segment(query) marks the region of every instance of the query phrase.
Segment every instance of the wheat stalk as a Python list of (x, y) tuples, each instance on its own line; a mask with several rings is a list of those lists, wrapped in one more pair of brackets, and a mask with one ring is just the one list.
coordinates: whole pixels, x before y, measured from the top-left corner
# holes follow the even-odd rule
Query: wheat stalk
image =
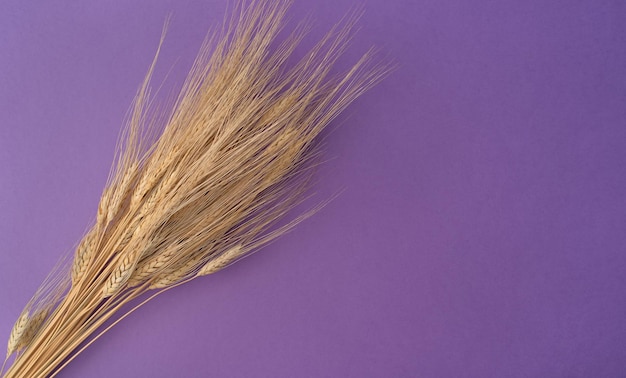
[[(359, 12), (345, 18), (293, 65), (287, 63), (308, 30), (307, 24), (301, 23), (281, 41), (279, 37), (290, 1), (253, 0), (248, 3), (238, 3), (222, 33), (204, 43), (177, 98), (168, 110), (158, 107), (151, 93), (151, 78), (163, 40), (162, 36), (157, 53), (137, 94), (119, 145), (114, 166), (100, 200), (94, 224), (78, 245), (71, 263), (59, 269), (46, 280), (17, 320), (9, 339), (7, 357), (18, 351), (5, 377), (38, 377), (53, 376), (110, 327), (103, 328), (106, 322), (117, 323), (140, 305), (137, 299), (148, 291), (162, 292), (187, 281), (219, 271), (262, 247), (313, 213), (318, 208), (285, 222), (287, 215), (306, 198), (320, 153), (319, 135), (337, 115), (357, 97), (389, 73), (389, 66), (373, 64), (374, 51), (369, 51), (342, 75), (331, 75), (335, 63), (348, 46)], [(127, 311), (128, 303), (138, 306)]]

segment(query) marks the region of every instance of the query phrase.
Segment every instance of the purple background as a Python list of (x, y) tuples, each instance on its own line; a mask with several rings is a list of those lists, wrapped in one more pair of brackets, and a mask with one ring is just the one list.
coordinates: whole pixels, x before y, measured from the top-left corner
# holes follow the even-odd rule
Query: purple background
[[(366, 13), (346, 63), (374, 43), (396, 60), (400, 67), (389, 79), (357, 101), (329, 140), (330, 163), (321, 169), (318, 191), (325, 196), (345, 187), (344, 194), (286, 237), (236, 266), (163, 295), (141, 309), (92, 346), (65, 371), (62, 377), (204, 377), (618, 377), (626, 375), (626, 174), (626, 3), (617, 1), (499, 1), (431, 0), (409, 1), (365, 0)], [(70, 249), (94, 215), (123, 116), (152, 58), (166, 13), (174, 15), (156, 78), (162, 78), (178, 58), (170, 78), (179, 84), (206, 30), (223, 18), (226, 0), (96, 1), (75, 2), (3, 0), (0, 9), (0, 339), (5, 340), (18, 313), (60, 255)], [(349, 10), (356, 0), (297, 0), (290, 14), (297, 19), (310, 13), (317, 21), (314, 35), (319, 35)]]

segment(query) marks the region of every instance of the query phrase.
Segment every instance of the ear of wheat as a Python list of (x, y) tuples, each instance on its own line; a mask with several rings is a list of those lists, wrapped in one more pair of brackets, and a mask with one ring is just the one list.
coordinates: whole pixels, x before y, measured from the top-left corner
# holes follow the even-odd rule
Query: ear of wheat
[(79, 244), (71, 262), (61, 266), (47, 279), (19, 317), (9, 339), (7, 357), (18, 352), (5, 377), (36, 377), (53, 376), (105, 331), (104, 322), (117, 322), (130, 312), (120, 309), (151, 290), (156, 294), (195, 278), (217, 272), (275, 239), (312, 213), (307, 212), (285, 223), (284, 218), (306, 197), (320, 152), (318, 137), (327, 125), (357, 97), (389, 73), (388, 65), (373, 63), (374, 51), (369, 51), (346, 72), (340, 75), (331, 74), (335, 63), (348, 46), (358, 15), (357, 11), (331, 30), (295, 64), (286, 64), (310, 28), (307, 23), (300, 23), (285, 39), (279, 40), (289, 2), (260, 0), (236, 5), (220, 34), (205, 41), (177, 98), (167, 111), (154, 104), (150, 80), (156, 63), (156, 57), (138, 91), (119, 145), (114, 166), (102, 195), (94, 224)]

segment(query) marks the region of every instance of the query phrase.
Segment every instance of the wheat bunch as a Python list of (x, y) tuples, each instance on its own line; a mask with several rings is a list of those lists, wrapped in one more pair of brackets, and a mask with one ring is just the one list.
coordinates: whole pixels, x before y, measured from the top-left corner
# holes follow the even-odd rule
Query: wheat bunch
[(285, 216), (305, 198), (320, 151), (317, 141), (320, 133), (346, 106), (388, 72), (388, 66), (372, 64), (373, 51), (368, 52), (346, 72), (339, 76), (331, 74), (334, 64), (348, 46), (358, 14), (347, 17), (296, 63), (288, 66), (288, 60), (309, 29), (308, 23), (301, 23), (285, 38), (278, 40), (290, 2), (261, 0), (237, 5), (220, 33), (204, 42), (179, 95), (167, 111), (155, 105), (151, 91), (151, 77), (161, 45), (137, 94), (119, 145), (115, 163), (99, 204), (95, 222), (79, 244), (69, 266), (62, 266), (45, 282), (18, 319), (10, 336), (7, 356), (19, 351), (5, 377), (35, 377), (54, 376), (86, 347), (108, 329), (102, 326), (108, 321), (117, 322), (134, 310), (122, 312), (121, 308), (152, 289), (156, 294), (192, 279), (219, 271), (281, 235), (311, 213), (306, 213), (285, 223)]

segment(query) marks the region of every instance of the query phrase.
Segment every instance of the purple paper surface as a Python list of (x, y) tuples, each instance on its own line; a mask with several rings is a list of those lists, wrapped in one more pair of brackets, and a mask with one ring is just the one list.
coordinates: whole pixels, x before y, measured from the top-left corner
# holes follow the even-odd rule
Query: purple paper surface
[[(624, 377), (626, 367), (626, 3), (614, 1), (478, 1), (296, 0), (290, 14), (296, 20), (310, 14), (315, 20), (312, 42), (358, 3), (366, 9), (352, 47), (342, 62), (347, 65), (374, 44), (400, 66), (392, 76), (355, 102), (328, 138), (329, 163), (320, 169), (317, 190), (324, 197), (345, 188), (342, 195), (285, 237), (235, 266), (166, 293), (132, 314), (73, 361), (61, 377)], [(6, 0), (0, 2), (0, 340), (6, 340), (15, 319), (55, 262), (75, 244), (95, 214), (123, 118), (153, 56), (167, 13), (173, 15), (156, 78), (180, 85), (206, 31), (223, 20), (226, 0), (67, 2)]]

